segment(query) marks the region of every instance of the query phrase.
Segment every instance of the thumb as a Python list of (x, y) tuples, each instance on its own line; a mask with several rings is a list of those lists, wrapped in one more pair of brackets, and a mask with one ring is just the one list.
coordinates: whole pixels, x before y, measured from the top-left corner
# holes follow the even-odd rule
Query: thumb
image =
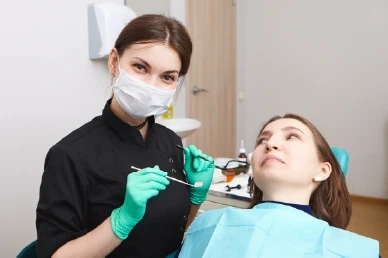
[(185, 160), (187, 163), (191, 163), (192, 161), (192, 155), (190, 150), (187, 146), (185, 149), (184, 147), (184, 152)]

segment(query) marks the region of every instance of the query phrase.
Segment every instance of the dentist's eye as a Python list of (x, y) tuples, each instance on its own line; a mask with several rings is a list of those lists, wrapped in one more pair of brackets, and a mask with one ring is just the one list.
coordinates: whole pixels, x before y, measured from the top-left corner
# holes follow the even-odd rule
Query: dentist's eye
[(138, 70), (142, 72), (146, 72), (146, 70), (145, 66), (144, 66), (140, 64), (134, 64), (133, 66)]
[(169, 82), (174, 82), (175, 81), (175, 77), (173, 76), (168, 75), (164, 75), (163, 78), (165, 80)]

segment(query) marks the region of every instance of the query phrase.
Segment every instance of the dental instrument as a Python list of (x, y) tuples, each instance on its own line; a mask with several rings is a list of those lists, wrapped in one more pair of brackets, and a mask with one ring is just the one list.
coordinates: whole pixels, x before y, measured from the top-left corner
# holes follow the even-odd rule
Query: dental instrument
[[(214, 163), (214, 161), (211, 161), (206, 158), (202, 156), (199, 156), (199, 158), (200, 158), (211, 163)], [(178, 144), (177, 143), (177, 147), (183, 150), (185, 148), (183, 147)]]
[[(199, 187), (203, 186), (203, 182), (195, 182), (195, 184), (194, 185), (186, 183), (187, 182), (182, 181), (172, 177), (166, 176), (166, 178), (167, 178), (174, 181), (187, 185), (198, 188)], [(142, 169), (132, 166), (131, 167), (131, 168), (136, 170), (138, 171)]]

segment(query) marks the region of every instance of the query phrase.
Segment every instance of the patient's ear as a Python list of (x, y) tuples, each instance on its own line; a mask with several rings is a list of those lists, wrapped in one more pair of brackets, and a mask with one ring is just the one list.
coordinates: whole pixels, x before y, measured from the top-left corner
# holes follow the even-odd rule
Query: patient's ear
[(326, 180), (330, 175), (332, 171), (332, 168), (330, 163), (328, 162), (324, 162), (322, 163), (321, 164), (320, 169), (316, 175), (314, 176), (313, 180), (317, 182)]

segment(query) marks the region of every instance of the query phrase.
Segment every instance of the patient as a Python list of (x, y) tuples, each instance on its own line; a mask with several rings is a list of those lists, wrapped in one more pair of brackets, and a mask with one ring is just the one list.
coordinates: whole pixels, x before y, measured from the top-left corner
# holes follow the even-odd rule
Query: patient
[(379, 243), (375, 240), (352, 233), (344, 230), (348, 225), (352, 212), (349, 194), (340, 166), (325, 139), (315, 127), (307, 120), (297, 115), (287, 113), (284, 117), (277, 116), (269, 120), (260, 131), (252, 157), (252, 164), (254, 184), (252, 184), (253, 197), (249, 209), (228, 208), (208, 211), (200, 215), (189, 228), (179, 256), (186, 258), (210, 257), (283, 258), (321, 257), (330, 258), (334, 257), (369, 258), (379, 258)]

